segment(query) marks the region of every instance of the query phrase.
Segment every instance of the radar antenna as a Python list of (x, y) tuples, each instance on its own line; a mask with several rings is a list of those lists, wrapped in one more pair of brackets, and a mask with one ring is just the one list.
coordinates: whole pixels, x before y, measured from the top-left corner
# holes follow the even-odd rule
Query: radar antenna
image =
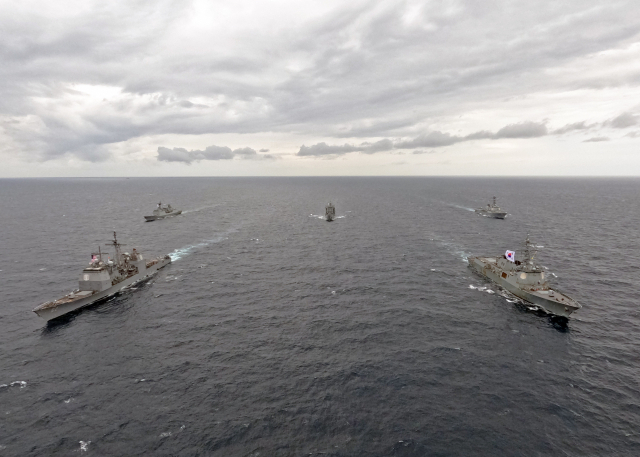
[(98, 261), (101, 262), (103, 261), (102, 256), (108, 254), (108, 252), (101, 252), (101, 250), (100, 245), (97, 253), (95, 252), (91, 254), (92, 256), (92, 260), (97, 257)]

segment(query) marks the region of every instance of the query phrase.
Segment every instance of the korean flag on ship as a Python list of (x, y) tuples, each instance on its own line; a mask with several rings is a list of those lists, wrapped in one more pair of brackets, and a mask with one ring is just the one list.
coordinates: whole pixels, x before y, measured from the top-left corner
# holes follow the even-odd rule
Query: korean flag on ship
[(505, 254), (506, 259), (512, 262), (515, 262), (515, 251), (507, 250)]

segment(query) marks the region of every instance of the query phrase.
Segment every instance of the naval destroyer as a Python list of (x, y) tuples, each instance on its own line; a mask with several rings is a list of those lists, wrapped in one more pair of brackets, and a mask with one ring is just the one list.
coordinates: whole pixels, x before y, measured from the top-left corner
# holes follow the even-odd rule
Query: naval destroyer
[(162, 206), (161, 201), (153, 212), (151, 216), (144, 216), (147, 221), (152, 221), (169, 217), (176, 216), (182, 213), (182, 210), (177, 210), (173, 208), (169, 205), (165, 207)]
[(549, 287), (547, 275), (543, 267), (534, 261), (537, 252), (527, 236), (521, 260), (516, 260), (515, 251), (508, 251), (501, 257), (468, 257), (469, 266), (507, 291), (516, 296), (539, 307), (547, 313), (566, 318), (582, 307), (579, 303), (567, 295)]
[(480, 215), (492, 218), (503, 219), (507, 216), (507, 212), (503, 211), (496, 203), (496, 198), (494, 195), (493, 199), (493, 203), (487, 204), (487, 206), (483, 208), (479, 208), (474, 211)]
[(115, 294), (126, 288), (146, 279), (171, 262), (171, 258), (167, 255), (148, 261), (134, 248), (131, 253), (121, 251), (121, 245), (117, 240), (115, 231), (114, 239), (108, 244), (115, 249), (115, 262), (109, 258), (106, 252), (102, 252), (99, 248), (97, 253), (93, 253), (91, 262), (81, 273), (78, 289), (56, 300), (44, 303), (32, 310), (38, 315), (48, 321), (84, 307)]
[(326, 221), (333, 221), (335, 218), (335, 209), (334, 205), (330, 202), (329, 202), (325, 209), (325, 217)]

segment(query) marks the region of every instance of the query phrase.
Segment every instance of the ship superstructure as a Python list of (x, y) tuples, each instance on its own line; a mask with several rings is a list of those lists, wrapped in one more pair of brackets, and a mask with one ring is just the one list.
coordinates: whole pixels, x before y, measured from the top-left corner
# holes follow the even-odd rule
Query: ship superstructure
[(92, 253), (90, 263), (81, 273), (78, 289), (56, 300), (44, 303), (32, 310), (39, 316), (47, 320), (53, 319), (91, 304), (113, 295), (130, 286), (149, 277), (171, 262), (169, 255), (148, 261), (134, 248), (131, 253), (122, 251), (122, 245), (117, 240), (115, 231), (114, 238), (108, 245), (114, 248), (115, 252), (114, 261), (109, 257), (108, 253), (104, 252), (99, 248), (97, 253)]

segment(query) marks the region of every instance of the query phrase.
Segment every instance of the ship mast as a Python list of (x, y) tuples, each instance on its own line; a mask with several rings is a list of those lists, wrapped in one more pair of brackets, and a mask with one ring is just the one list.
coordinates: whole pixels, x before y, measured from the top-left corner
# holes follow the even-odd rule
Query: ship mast
[(532, 251), (531, 246), (533, 246), (534, 245), (530, 242), (529, 235), (528, 233), (525, 242), (525, 247), (523, 252), (525, 259), (527, 265), (529, 265), (533, 266), (533, 259), (537, 253), (537, 249), (533, 249), (533, 256), (531, 252)]
[(106, 244), (114, 246), (116, 254), (116, 263), (119, 268), (121, 265), (121, 256), (120, 247), (124, 245), (118, 243), (116, 236), (116, 232), (114, 230), (113, 235), (114, 233), (114, 240)]

